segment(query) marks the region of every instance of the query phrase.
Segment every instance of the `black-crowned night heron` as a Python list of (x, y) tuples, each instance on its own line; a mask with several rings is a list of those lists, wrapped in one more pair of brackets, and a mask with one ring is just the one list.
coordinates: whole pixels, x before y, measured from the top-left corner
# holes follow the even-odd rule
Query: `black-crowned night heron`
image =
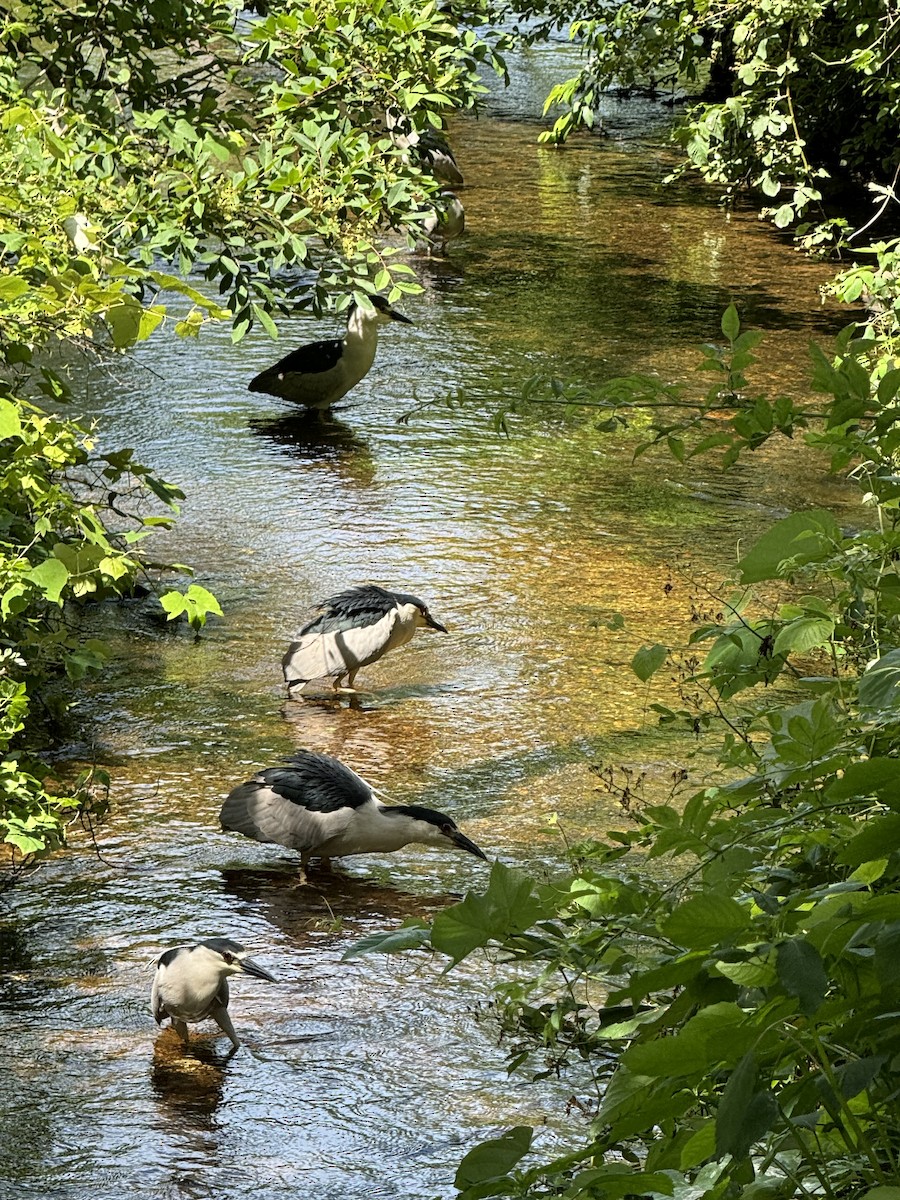
[(458, 237), (465, 231), (465, 215), (463, 206), (456, 195), (445, 187), (441, 191), (439, 205), (432, 210), (422, 225), (426, 240), (429, 254), (437, 251), (442, 255), (446, 255), (448, 242)]
[(437, 179), (454, 186), (464, 185), (464, 178), (447, 141), (432, 129), (416, 130), (409, 115), (391, 105), (385, 112), (385, 126), (394, 145), (403, 152), (403, 160), (417, 162), (421, 169), (430, 173)]
[(240, 1044), (228, 1014), (229, 992), (228, 977), (241, 973), (275, 983), (274, 977), (247, 957), (248, 952), (239, 944), (227, 938), (210, 938), (193, 945), (177, 946), (163, 953), (157, 963), (151, 994), (151, 1013), (159, 1025), (167, 1018), (186, 1044), (189, 1040), (187, 1025), (212, 1017), (237, 1049)]
[[(366, 585), (346, 590), (318, 604), (319, 615), (302, 628), (297, 640), (290, 645), (282, 661), (283, 671), (290, 695), (313, 679), (332, 677), (335, 690), (352, 691), (357, 671), (412, 639), (417, 627), (447, 632), (446, 628), (432, 617), (424, 601), (414, 595), (390, 591), (375, 585)], [(345, 675), (349, 678), (346, 689), (340, 686)]]
[(300, 750), (285, 761), (287, 765), (261, 770), (252, 780), (235, 788), (225, 800), (220, 816), (222, 827), (264, 843), (279, 844), (301, 854), (301, 878), (303, 882), (310, 857), (320, 857), (326, 870), (332, 857), (395, 851), (411, 843), (464, 850), (484, 860), (487, 856), (458, 829), (454, 821), (444, 814), (418, 805), (385, 805), (376, 799), (369, 785), (339, 760), (322, 754)]
[(379, 326), (391, 321), (413, 324), (409, 318), (393, 309), (382, 296), (369, 296), (367, 306), (353, 304), (349, 310), (346, 336), (342, 338), (317, 341), (301, 347), (287, 355), (274, 365), (256, 376), (248, 386), (250, 391), (273, 395), (315, 410), (325, 410), (338, 401), (367, 374), (373, 364), (376, 352)]

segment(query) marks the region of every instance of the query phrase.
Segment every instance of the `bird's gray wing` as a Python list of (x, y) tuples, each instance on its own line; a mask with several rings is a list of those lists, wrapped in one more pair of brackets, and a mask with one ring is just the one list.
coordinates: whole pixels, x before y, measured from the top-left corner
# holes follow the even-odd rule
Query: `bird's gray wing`
[(225, 800), (220, 817), (224, 829), (241, 833), (258, 841), (283, 845), (301, 852), (312, 852), (345, 829), (358, 809), (372, 801), (371, 789), (360, 777), (337, 759), (308, 751), (298, 751), (288, 761), (288, 765), (262, 770), (255, 779), (234, 789)]
[(230, 997), (228, 981), (227, 978), (223, 978), (215, 995), (214, 1002), (215, 1004), (227, 1009)]
[(301, 634), (299, 640), (291, 644), (282, 662), (286, 682), (291, 682), (341, 676), (358, 667), (366, 665), (379, 657), (387, 644), (399, 616), (398, 609), (393, 606), (389, 612), (378, 615), (366, 625), (352, 625), (349, 620), (343, 623), (346, 627), (323, 630), (315, 627)]
[(327, 812), (313, 811), (286, 799), (271, 788), (254, 781), (237, 787), (227, 798), (219, 815), (224, 830), (237, 832), (263, 843), (277, 844), (304, 853), (313, 853), (325, 842), (341, 833), (353, 817), (355, 808), (347, 806)]

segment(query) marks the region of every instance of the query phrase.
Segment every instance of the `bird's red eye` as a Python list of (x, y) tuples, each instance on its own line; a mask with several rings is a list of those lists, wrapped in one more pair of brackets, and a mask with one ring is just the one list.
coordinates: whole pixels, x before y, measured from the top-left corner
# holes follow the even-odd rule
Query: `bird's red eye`
[(234, 956), (227, 952), (223, 952), (222, 957), (226, 963), (230, 964), (234, 962)]

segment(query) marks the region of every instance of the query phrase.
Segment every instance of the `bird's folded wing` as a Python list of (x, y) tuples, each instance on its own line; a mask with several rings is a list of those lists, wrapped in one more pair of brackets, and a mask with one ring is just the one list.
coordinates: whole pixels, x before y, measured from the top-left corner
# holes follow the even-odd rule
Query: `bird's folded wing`
[(284, 797), (265, 785), (254, 782), (239, 786), (227, 798), (219, 816), (224, 829), (237, 832), (261, 842), (277, 844), (302, 852), (315, 850), (332, 836), (339, 834), (351, 818), (354, 809), (347, 808), (325, 813), (312, 813), (297, 803), (286, 803)]
[(342, 675), (377, 658), (386, 645), (398, 618), (398, 611), (395, 606), (390, 612), (380, 616), (371, 624), (340, 629), (332, 628), (325, 632), (313, 629), (305, 633), (289, 647), (282, 664), (286, 681), (307, 680)]
[(314, 374), (333, 369), (337, 364), (343, 352), (343, 342), (339, 339), (330, 339), (309, 343), (289, 353), (270, 369), (274, 372), (300, 374)]

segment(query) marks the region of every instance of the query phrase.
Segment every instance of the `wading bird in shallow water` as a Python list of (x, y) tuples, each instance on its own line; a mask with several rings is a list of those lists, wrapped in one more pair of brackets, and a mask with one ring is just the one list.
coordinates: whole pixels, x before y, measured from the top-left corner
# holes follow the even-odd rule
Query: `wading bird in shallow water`
[[(366, 585), (346, 590), (318, 604), (319, 615), (301, 630), (297, 640), (290, 645), (282, 661), (284, 675), (290, 696), (314, 679), (333, 678), (335, 690), (352, 691), (356, 675), (360, 668), (378, 660), (391, 650), (411, 640), (418, 627), (447, 632), (446, 627), (432, 617), (424, 601), (411, 594), (390, 591), (375, 585)], [(348, 681), (346, 689), (340, 686), (345, 675)]]
[(229, 1000), (228, 976), (242, 973), (275, 983), (274, 977), (246, 956), (248, 952), (239, 944), (227, 938), (210, 938), (193, 945), (185, 945), (168, 949), (158, 960), (151, 992), (151, 1012), (158, 1025), (167, 1018), (185, 1043), (189, 1041), (188, 1024), (212, 1018), (238, 1049), (240, 1044), (227, 1011)]
[(411, 843), (464, 850), (486, 861), (487, 856), (459, 830), (450, 816), (418, 805), (386, 805), (377, 801), (369, 785), (339, 760), (323, 754), (300, 751), (286, 759), (286, 765), (262, 770), (250, 781), (235, 788), (225, 800), (220, 816), (222, 827), (264, 843), (278, 844), (301, 853), (301, 882), (306, 882), (306, 868), (312, 856), (322, 858), (325, 870), (330, 867), (330, 858), (356, 854), (393, 852)]
[(250, 391), (273, 395), (318, 411), (324, 411), (337, 402), (368, 373), (374, 361), (376, 351), (379, 326), (393, 320), (412, 324), (410, 319), (392, 308), (381, 296), (369, 296), (367, 306), (352, 304), (349, 310), (346, 336), (342, 338), (316, 341), (293, 351), (271, 367), (257, 375), (248, 386)]
[(436, 252), (446, 257), (448, 243), (462, 234), (465, 228), (465, 215), (463, 207), (457, 196), (447, 188), (442, 188), (440, 196), (440, 206), (432, 209), (422, 226), (429, 255)]

